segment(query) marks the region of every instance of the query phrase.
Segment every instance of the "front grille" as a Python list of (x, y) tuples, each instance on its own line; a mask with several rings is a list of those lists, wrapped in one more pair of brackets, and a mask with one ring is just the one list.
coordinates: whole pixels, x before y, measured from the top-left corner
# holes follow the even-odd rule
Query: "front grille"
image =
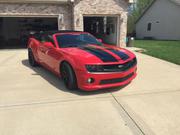
[(135, 57), (134, 59), (130, 61), (123, 64), (119, 64), (107, 65), (103, 65), (103, 72), (121, 72), (129, 70), (131, 68), (137, 64), (137, 61)]
[(127, 80), (133, 76), (135, 74), (133, 73), (130, 74), (122, 78), (111, 79), (101, 80), (100, 85), (109, 84), (120, 83)]

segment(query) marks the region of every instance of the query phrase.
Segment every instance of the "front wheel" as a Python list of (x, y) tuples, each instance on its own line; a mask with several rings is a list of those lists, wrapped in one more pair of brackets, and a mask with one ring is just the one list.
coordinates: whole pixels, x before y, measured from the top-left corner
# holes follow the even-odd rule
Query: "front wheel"
[(65, 85), (69, 90), (73, 90), (77, 89), (77, 81), (76, 76), (73, 69), (72, 68), (68, 63), (64, 62), (61, 67), (61, 76), (63, 80)]

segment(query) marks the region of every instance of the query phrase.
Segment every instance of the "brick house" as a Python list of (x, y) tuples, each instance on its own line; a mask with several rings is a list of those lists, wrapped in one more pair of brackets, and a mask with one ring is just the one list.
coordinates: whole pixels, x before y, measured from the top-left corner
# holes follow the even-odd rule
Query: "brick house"
[[(127, 0), (0, 0), (0, 41), (1, 43), (0, 48), (6, 48), (7, 46), (11, 48), (17, 48), (17, 44), (19, 45), (18, 47), (25, 47), (25, 42), (26, 42), (29, 31), (44, 30), (67, 30), (71, 29), (90, 32), (98, 38), (100, 38), (106, 43), (123, 46), (125, 46), (125, 42), (127, 26), (127, 8), (128, 4)], [(13, 45), (16, 43), (16, 46)]]

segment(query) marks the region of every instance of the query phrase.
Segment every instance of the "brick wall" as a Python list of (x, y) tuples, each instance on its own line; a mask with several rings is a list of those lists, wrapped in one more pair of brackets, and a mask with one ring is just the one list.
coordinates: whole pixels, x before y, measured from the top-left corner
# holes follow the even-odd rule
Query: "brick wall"
[(119, 27), (119, 31), (118, 35), (119, 43), (120, 46), (125, 46), (125, 42), (127, 27), (127, 10), (126, 12), (127, 6), (127, 2), (124, 1), (126, 0), (75, 0), (74, 3), (58, 4), (51, 4), (43, 3), (45, 4), (35, 3), (0, 3), (0, 16), (15, 16), (13, 17), (20, 16), (30, 16), (53, 17), (53, 16), (58, 18), (58, 14), (62, 15), (62, 21), (59, 21), (59, 28), (62, 29), (70, 29), (74, 28), (76, 30), (83, 30), (83, 15), (95, 15), (93, 16), (100, 15), (114, 15), (118, 17)]
[(70, 5), (66, 4), (41, 4), (35, 3), (37, 4), (30, 3), (26, 4), (22, 3), (13, 3), (15, 4), (9, 3), (1, 3), (0, 6), (0, 16), (10, 16), (15, 17), (20, 16), (24, 17), (22, 16), (29, 17), (27, 16), (41, 17), (57, 17), (58, 19), (58, 15), (61, 14), (63, 17), (63, 24), (58, 24), (60, 25), (60, 29), (71, 29), (72, 27), (72, 8)]

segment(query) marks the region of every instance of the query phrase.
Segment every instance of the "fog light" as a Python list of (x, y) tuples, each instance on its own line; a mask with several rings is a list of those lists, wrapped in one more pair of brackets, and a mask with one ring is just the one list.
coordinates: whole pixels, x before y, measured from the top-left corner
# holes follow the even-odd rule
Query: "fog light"
[(90, 78), (86, 81), (89, 83), (93, 83), (94, 81), (94, 79), (92, 78)]

